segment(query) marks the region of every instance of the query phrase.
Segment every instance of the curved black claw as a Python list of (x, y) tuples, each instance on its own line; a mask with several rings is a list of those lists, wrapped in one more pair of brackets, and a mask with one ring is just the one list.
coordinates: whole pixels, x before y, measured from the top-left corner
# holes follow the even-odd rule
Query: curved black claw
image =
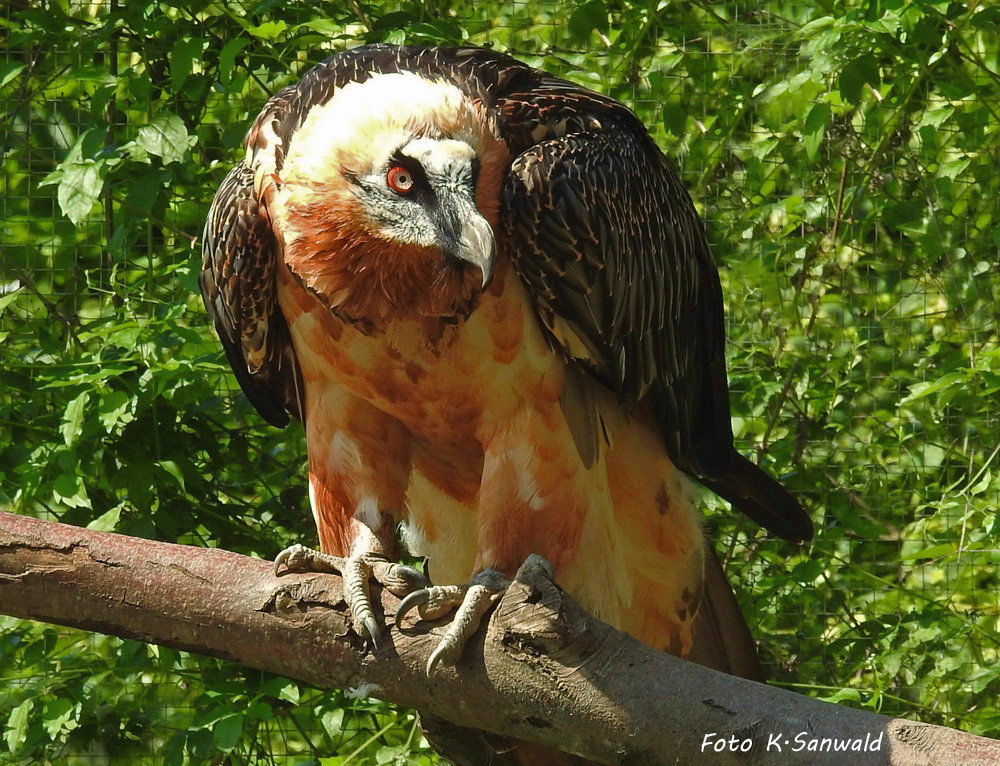
[(396, 629), (402, 629), (401, 623), (404, 617), (408, 615), (413, 609), (422, 607), (429, 603), (431, 596), (429, 588), (422, 588), (422, 589), (412, 592), (400, 601), (395, 615), (394, 622)]
[(396, 574), (404, 578), (411, 586), (428, 587), (429, 581), (425, 574), (419, 570), (411, 566), (402, 564), (397, 564), (395, 570)]
[(364, 628), (372, 642), (375, 650), (382, 650), (386, 645), (382, 629), (377, 620), (372, 616), (364, 617), (363, 624)]

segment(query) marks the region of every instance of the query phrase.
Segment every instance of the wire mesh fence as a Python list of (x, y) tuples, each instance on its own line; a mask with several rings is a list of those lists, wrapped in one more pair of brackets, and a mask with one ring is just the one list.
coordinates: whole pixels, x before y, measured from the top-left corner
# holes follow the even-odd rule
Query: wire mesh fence
[[(489, 45), (630, 104), (678, 166), (710, 231), (726, 292), (731, 391), (738, 444), (805, 499), (818, 526), (817, 541), (801, 549), (765, 536), (706, 495), (707, 519), (774, 682), (822, 697), (998, 736), (998, 525), (1000, 226), (995, 169), (1000, 159), (1000, 17), (991, 5), (872, 2), (827, 11), (803, 2), (668, 4), (593, 1), (573, 6), (537, 0), (475, 3), (456, 0), (423, 4), (306, 3), (244, 4), (7, 3), (1, 12), (0, 107), (3, 111), (0, 259), (0, 504), (21, 512), (135, 534), (271, 556), (285, 544), (314, 536), (304, 492), (302, 434), (265, 428), (227, 372), (197, 295), (201, 227), (214, 190), (236, 158), (245, 128), (269, 96), (334, 50), (365, 41)], [(0, 763), (320, 763), (430, 762), (411, 714), (179, 653), (0, 618)]]

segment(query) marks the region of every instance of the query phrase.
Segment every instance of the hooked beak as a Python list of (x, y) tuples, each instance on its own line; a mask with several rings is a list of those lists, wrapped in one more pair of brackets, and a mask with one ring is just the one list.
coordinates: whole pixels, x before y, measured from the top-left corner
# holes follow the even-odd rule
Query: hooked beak
[(438, 245), (446, 256), (477, 266), (481, 271), (483, 289), (487, 286), (492, 276), (496, 246), (495, 239), (491, 226), (478, 210), (472, 200), (459, 193), (441, 200), (439, 208), (438, 231)]

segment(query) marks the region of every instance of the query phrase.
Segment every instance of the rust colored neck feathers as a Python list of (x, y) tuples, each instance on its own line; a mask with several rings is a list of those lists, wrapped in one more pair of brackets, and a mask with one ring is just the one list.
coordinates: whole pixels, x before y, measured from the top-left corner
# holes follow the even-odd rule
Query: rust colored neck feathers
[[(295, 235), (285, 238), (284, 259), (293, 274), (324, 303), (344, 318), (374, 330), (383, 329), (388, 322), (426, 317), (463, 318), (474, 308), (482, 277), (477, 269), (448, 258), (436, 249), (390, 242), (369, 231), (356, 201), (348, 195), (333, 189), (316, 188), (302, 200), (290, 198), (286, 208)], [(325, 204), (314, 204), (315, 199), (325, 200)]]

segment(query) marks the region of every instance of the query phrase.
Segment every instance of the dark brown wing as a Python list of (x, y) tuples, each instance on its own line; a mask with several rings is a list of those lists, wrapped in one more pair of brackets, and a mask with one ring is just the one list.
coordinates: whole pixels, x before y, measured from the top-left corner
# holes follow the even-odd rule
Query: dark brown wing
[(682, 467), (696, 475), (713, 475), (727, 469), (732, 443), (723, 360), (722, 297), (718, 277), (690, 202), (671, 169), (643, 137), (622, 128), (567, 136), (537, 144), (515, 160), (504, 192), (503, 219), (515, 266), (534, 295), (541, 319), (551, 334), (565, 345), (570, 334), (582, 344), (577, 350), (564, 345), (570, 356), (631, 405), (651, 396), (665, 427), (668, 447)]
[(277, 304), (275, 273), (277, 266), (274, 238), (268, 221), (260, 207), (254, 191), (252, 172), (242, 160), (226, 177), (214, 198), (203, 234), (203, 268), (199, 281), (204, 302), (222, 342), (228, 360), (246, 396), (268, 422), (279, 427), (288, 424), (288, 412), (304, 418), (300, 377), (286, 322)]
[[(539, 317), (554, 343), (573, 364), (579, 364), (631, 406), (647, 401), (659, 419), (670, 458), (680, 467), (774, 533), (792, 540), (810, 539), (813, 525), (802, 508), (775, 480), (738, 454), (733, 445), (724, 352), (724, 318), (721, 286), (700, 219), (675, 171), (634, 116), (623, 107), (566, 84), (547, 84), (553, 102), (562, 99), (573, 116), (571, 123), (552, 106), (540, 125), (537, 94), (519, 94), (518, 105), (527, 118), (531, 136), (541, 138), (515, 158), (503, 191), (501, 212), (504, 241), (514, 265), (534, 299)], [(518, 111), (501, 101), (500, 109), (513, 115)]]

